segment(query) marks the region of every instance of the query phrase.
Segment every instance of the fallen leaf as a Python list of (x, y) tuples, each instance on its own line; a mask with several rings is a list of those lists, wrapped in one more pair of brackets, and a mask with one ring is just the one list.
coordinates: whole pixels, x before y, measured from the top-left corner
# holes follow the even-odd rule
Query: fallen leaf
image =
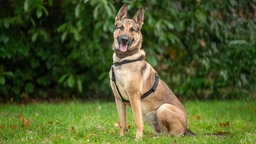
[(116, 122), (114, 125), (115, 128), (118, 128), (119, 126)]
[(37, 117), (40, 116), (40, 115), (37, 111), (35, 114)]
[(194, 116), (194, 119), (201, 120), (201, 116), (198, 114)]
[(222, 128), (230, 126), (230, 122), (225, 122), (227, 123), (219, 123), (220, 127), (224, 127)]
[(54, 135), (56, 136), (53, 138), (58, 139), (62, 138), (60, 134), (56, 134), (58, 135)]
[(61, 123), (53, 121), (49, 121), (45, 124), (54, 125), (56, 125)]
[(9, 126), (14, 130), (18, 127), (14, 125), (13, 125)]
[(20, 121), (22, 125), (22, 127), (26, 128), (26, 130), (29, 126), (29, 123), (28, 122), (24, 116), (20, 116)]
[(43, 140), (48, 143), (49, 141), (50, 143), (50, 138), (48, 137), (47, 137)]
[(6, 127), (4, 125), (0, 125), (0, 129), (4, 129)]
[[(114, 126), (114, 128), (119, 128), (119, 124), (115, 123)], [(131, 128), (131, 127), (132, 126), (127, 124), (127, 130)]]
[(97, 126), (97, 129), (99, 130), (103, 130), (106, 129), (102, 126)]
[(69, 132), (77, 133), (76, 132), (76, 131), (75, 127), (71, 126), (73, 127), (69, 128)]

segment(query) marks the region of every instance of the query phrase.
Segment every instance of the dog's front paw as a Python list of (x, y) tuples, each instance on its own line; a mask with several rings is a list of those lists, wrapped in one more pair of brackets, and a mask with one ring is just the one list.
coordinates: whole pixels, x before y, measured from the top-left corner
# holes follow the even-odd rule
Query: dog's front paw
[(120, 129), (120, 136), (124, 136), (126, 131), (128, 131), (128, 129), (126, 128), (124, 129)]
[(138, 141), (142, 140), (143, 136), (136, 136), (134, 140), (134, 141)]
[(125, 134), (125, 132), (124, 131), (120, 131), (120, 136), (124, 136)]
[(143, 136), (143, 133), (141, 132), (138, 133), (137, 131), (135, 139), (133, 140), (137, 141), (142, 140)]

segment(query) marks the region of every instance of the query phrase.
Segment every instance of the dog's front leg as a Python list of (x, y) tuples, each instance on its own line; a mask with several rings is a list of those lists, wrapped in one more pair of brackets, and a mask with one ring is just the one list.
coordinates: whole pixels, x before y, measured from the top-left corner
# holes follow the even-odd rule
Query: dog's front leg
[(137, 140), (143, 137), (143, 119), (141, 105), (141, 101), (139, 92), (137, 93), (132, 96), (131, 97), (131, 101), (130, 101), (133, 114), (134, 121), (136, 128), (136, 136), (135, 140)]
[(126, 122), (126, 105), (119, 99), (115, 98), (117, 108), (118, 116), (118, 122), (120, 130), (120, 136), (124, 136), (125, 133), (127, 129)]

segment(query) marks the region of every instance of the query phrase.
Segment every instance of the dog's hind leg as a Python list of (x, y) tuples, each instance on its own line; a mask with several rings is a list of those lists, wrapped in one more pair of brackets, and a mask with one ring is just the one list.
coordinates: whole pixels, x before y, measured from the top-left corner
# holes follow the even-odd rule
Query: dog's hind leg
[(145, 119), (146, 121), (151, 127), (155, 132), (156, 134), (160, 134), (162, 131), (162, 129), (158, 121), (155, 110), (154, 112), (147, 113), (145, 116)]
[(156, 116), (158, 120), (160, 126), (166, 134), (174, 136), (180, 136), (184, 135), (185, 132), (187, 128), (187, 123), (186, 116), (185, 112), (181, 110), (177, 107), (171, 104), (162, 104), (157, 110)]

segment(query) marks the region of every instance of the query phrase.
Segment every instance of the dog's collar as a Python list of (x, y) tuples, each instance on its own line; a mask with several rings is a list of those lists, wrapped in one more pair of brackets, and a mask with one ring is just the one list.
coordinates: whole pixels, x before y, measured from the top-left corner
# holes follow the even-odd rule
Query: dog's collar
[(133, 63), (131, 62), (141, 61), (145, 59), (145, 57), (143, 56), (139, 57), (138, 59), (130, 60), (125, 60), (120, 62), (116, 62), (112, 64), (115, 66), (119, 66), (124, 64)]

